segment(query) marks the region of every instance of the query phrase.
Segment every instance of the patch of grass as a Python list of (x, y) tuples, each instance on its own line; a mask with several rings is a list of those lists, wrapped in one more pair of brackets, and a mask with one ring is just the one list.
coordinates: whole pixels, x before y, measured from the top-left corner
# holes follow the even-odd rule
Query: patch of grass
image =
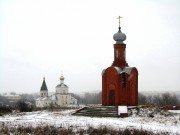
[(140, 129), (127, 129), (129, 128), (123, 129), (119, 129), (119, 130), (104, 126), (99, 126), (101, 127), (95, 128), (90, 126), (86, 129), (78, 129), (74, 130), (71, 128), (70, 127), (66, 129), (66, 128), (57, 127), (53, 126), (51, 126), (45, 125), (47, 126), (43, 126), (33, 127), (32, 126), (26, 127), (20, 126), (16, 128), (11, 128), (6, 126), (2, 127), (0, 127), (0, 134), (10, 134), (10, 132), (14, 134), (15, 135), (51, 135), (86, 135), (84, 134), (93, 135), (166, 135), (169, 133), (162, 133), (164, 132), (157, 133), (153, 133), (153, 131), (148, 131)]

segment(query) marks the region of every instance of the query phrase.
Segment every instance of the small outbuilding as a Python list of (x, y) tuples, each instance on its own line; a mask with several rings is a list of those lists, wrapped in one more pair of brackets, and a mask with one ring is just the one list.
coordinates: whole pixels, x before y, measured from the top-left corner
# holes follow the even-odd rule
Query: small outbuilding
[(115, 33), (113, 37), (116, 42), (114, 45), (114, 60), (111, 66), (107, 68), (102, 71), (102, 105), (105, 106), (122, 106), (120, 105), (129, 106), (134, 106), (138, 105), (138, 72), (137, 68), (133, 67), (130, 67), (126, 61), (126, 45), (123, 41), (127, 40), (126, 39), (126, 35), (125, 34), (121, 32), (121, 27), (119, 27), (119, 31), (116, 33)]

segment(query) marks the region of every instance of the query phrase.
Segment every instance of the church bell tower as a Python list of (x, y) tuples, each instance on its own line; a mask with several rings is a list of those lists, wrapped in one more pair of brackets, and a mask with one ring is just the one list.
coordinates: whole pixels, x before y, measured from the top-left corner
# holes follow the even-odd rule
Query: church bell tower
[(48, 91), (45, 80), (45, 76), (43, 79), (42, 87), (41, 85), (40, 92), (40, 97), (47, 97), (48, 95)]
[(112, 65), (113, 66), (117, 66), (122, 68), (129, 65), (127, 63), (126, 60), (126, 44), (125, 44), (122, 42), (126, 39), (126, 35), (125, 34), (121, 32), (121, 27), (119, 27), (119, 31), (116, 33), (115, 33), (113, 37), (116, 42), (114, 45), (114, 61)]

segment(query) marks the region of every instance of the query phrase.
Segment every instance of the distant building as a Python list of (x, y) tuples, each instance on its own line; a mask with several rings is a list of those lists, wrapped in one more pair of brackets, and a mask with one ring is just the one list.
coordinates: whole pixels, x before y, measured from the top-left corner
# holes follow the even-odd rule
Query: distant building
[(51, 105), (65, 107), (69, 107), (76, 106), (77, 104), (77, 99), (75, 99), (69, 92), (68, 94), (68, 89), (69, 89), (67, 85), (65, 84), (64, 83), (64, 79), (63, 74), (60, 78), (60, 85), (59, 83), (56, 87), (56, 91), (53, 95), (49, 96), (48, 95), (48, 90), (46, 84), (45, 79), (44, 77), (43, 81), (40, 91), (40, 95), (38, 99), (36, 99), (36, 107), (47, 107)]
[(14, 95), (15, 94), (11, 95), (13, 94), (9, 94), (5, 95), (1, 95), (0, 98), (0, 106), (8, 105), (13, 106), (20, 100), (21, 100), (21, 96), (16, 94)]
[(4, 95), (2, 96), (10, 101), (17, 101), (21, 99), (21, 96), (19, 95)]
[(126, 35), (125, 34), (121, 32), (121, 28), (119, 25), (119, 31), (116, 33), (115, 33), (113, 37), (116, 42), (114, 45), (114, 59), (113, 64), (109, 67), (103, 70), (102, 75), (102, 105), (107, 106), (121, 106), (119, 105), (133, 106), (138, 105), (138, 70), (134, 67), (129, 67), (128, 63), (126, 61), (126, 44), (125, 44), (122, 42), (126, 39)]

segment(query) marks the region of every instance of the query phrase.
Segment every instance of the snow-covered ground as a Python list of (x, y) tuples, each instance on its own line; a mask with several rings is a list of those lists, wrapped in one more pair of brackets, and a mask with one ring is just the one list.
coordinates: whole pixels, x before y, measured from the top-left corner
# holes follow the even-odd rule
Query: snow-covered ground
[(123, 118), (103, 118), (105, 117), (100, 118), (92, 117), (76, 116), (70, 115), (76, 110), (65, 110), (67, 111), (55, 112), (41, 111), (22, 113), (13, 113), (8, 115), (0, 116), (0, 127), (6, 126), (11, 127), (16, 127), (21, 126), (26, 127), (30, 126), (34, 127), (39, 126), (52, 125), (57, 127), (68, 128), (81, 129), (85, 129), (88, 127), (96, 127), (103, 126), (110, 127), (116, 129), (134, 128), (137, 129), (149, 130), (155, 132), (155, 133), (160, 132), (167, 132), (170, 134), (180, 134), (180, 114), (174, 114), (166, 116), (158, 114), (154, 115), (154, 117), (148, 117), (144, 115), (132, 115), (131, 117)]
[(180, 110), (169, 110), (169, 112), (175, 113), (179, 114), (178, 113), (180, 114)]

